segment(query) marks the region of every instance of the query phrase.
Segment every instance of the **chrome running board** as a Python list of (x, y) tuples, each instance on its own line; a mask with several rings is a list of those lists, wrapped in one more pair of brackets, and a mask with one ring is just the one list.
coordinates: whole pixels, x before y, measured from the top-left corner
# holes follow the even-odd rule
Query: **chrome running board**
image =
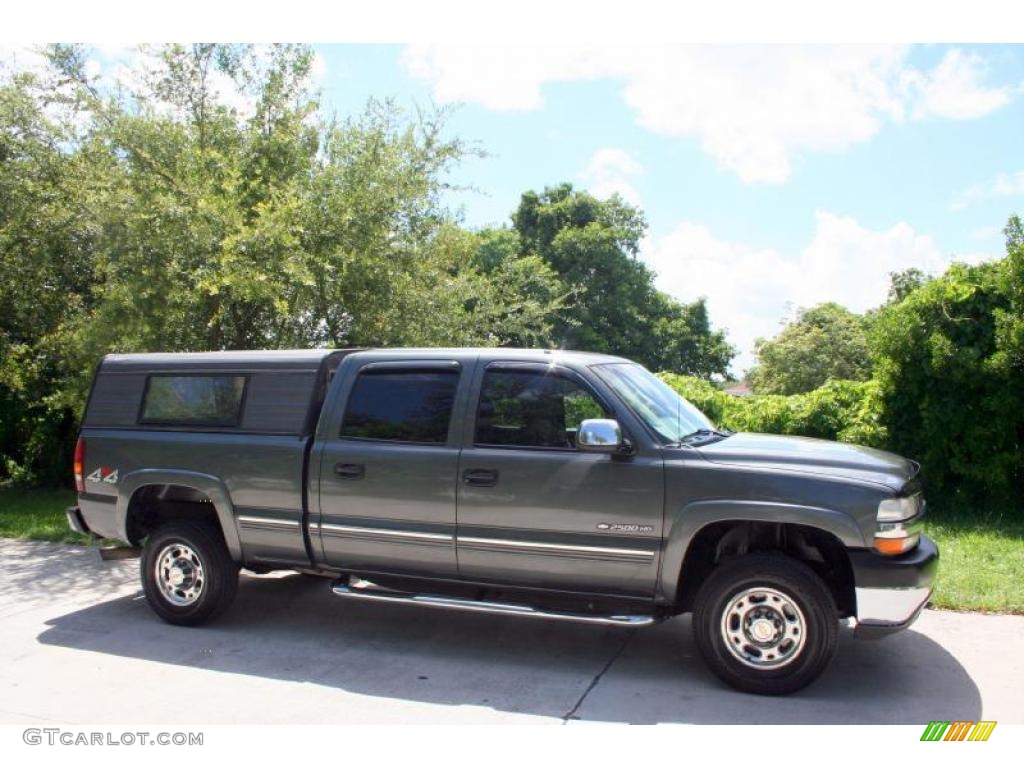
[(619, 614), (608, 615), (549, 610), (522, 604), (484, 601), (438, 595), (409, 593), (391, 590), (361, 579), (353, 579), (348, 582), (338, 582), (332, 588), (334, 594), (340, 597), (361, 600), (417, 605), (429, 607), (525, 617), (571, 621), (585, 623), (626, 627), (638, 627), (652, 625), (659, 620), (656, 616)]

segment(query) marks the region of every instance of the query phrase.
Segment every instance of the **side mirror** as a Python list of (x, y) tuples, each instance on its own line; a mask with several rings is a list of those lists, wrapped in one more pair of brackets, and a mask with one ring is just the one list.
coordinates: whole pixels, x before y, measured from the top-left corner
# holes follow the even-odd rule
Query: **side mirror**
[(620, 426), (615, 419), (587, 419), (582, 421), (577, 433), (576, 442), (578, 450), (597, 453), (617, 453), (623, 450), (627, 445), (623, 438)]

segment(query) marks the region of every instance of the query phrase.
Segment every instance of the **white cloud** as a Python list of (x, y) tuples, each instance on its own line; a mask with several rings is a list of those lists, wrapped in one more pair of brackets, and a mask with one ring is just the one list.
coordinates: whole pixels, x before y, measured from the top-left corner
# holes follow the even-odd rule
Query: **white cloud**
[[(954, 260), (941, 252), (932, 239), (902, 221), (883, 231), (869, 230), (852, 218), (819, 210), (813, 239), (797, 254), (785, 254), (776, 250), (723, 240), (699, 223), (683, 222), (663, 238), (647, 241), (641, 255), (657, 273), (658, 288), (686, 302), (705, 295), (714, 326), (728, 328), (730, 341), (740, 349), (734, 367), (738, 373), (754, 364), (753, 347), (756, 337), (772, 337), (794, 309), (832, 300), (858, 313), (883, 303), (888, 293), (889, 273), (915, 267), (930, 273), (940, 273)], [(984, 253), (955, 258), (959, 261), (977, 262), (987, 258)]]
[(993, 226), (985, 226), (974, 229), (971, 233), (972, 238), (982, 240), (992, 238), (1002, 234), (1001, 228)]
[(314, 51), (311, 66), (311, 78), (314, 83), (319, 86), (325, 81), (327, 73), (327, 63), (325, 58), (318, 52)]
[(440, 102), (470, 101), (496, 111), (520, 111), (533, 110), (542, 106), (541, 86), (546, 82), (592, 79), (613, 73), (597, 51), (567, 46), (552, 47), (540, 46), (448, 46), (414, 45), (406, 48), (399, 59), (410, 74), (417, 78), (432, 81), (434, 96)]
[(630, 179), (643, 173), (643, 167), (626, 151), (620, 148), (606, 147), (595, 152), (579, 175), (580, 182), (597, 198), (606, 199), (617, 193), (626, 201), (635, 205), (641, 204), (640, 195)]
[(969, 119), (983, 116), (1007, 104), (1013, 91), (1012, 87), (986, 87), (980, 83), (986, 68), (984, 59), (977, 54), (952, 49), (947, 52), (942, 60), (930, 73), (908, 72), (904, 75), (904, 85), (916, 95), (915, 117), (923, 118), (934, 117), (954, 119)]
[(971, 185), (956, 196), (949, 206), (953, 210), (963, 210), (973, 203), (983, 200), (1006, 197), (1024, 196), (1024, 170), (1013, 173), (1001, 173), (988, 182)]
[(411, 75), (432, 83), (434, 97), (441, 102), (467, 101), (498, 111), (535, 110), (543, 105), (542, 87), (547, 83), (607, 78), (623, 83), (623, 97), (641, 126), (663, 136), (698, 140), (706, 151), (747, 183), (783, 183), (791, 174), (793, 156), (805, 151), (841, 151), (874, 136), (885, 122), (932, 117), (969, 118), (982, 116), (1008, 102), (1012, 89), (983, 86), (984, 62), (979, 56), (953, 49), (930, 71), (922, 72), (907, 65), (908, 48), (877, 46), (648, 46), (644, 47), (498, 46), (480, 47), (422, 45), (405, 48), (400, 61)]
[(46, 72), (48, 68), (46, 58), (41, 51), (42, 46), (24, 45), (6, 45), (0, 44), (0, 74), (8, 75), (18, 72), (30, 72), (38, 75)]

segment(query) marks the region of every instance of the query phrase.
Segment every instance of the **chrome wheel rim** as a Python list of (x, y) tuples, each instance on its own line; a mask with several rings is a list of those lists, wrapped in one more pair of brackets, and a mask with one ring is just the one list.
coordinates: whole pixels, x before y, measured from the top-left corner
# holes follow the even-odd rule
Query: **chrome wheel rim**
[(195, 550), (183, 543), (173, 543), (165, 546), (158, 555), (155, 562), (155, 580), (163, 597), (169, 602), (177, 606), (187, 606), (196, 602), (200, 597), (205, 586), (205, 576), (202, 562)]
[(806, 637), (806, 623), (803, 613), (793, 599), (781, 591), (766, 587), (756, 587), (741, 591), (730, 598), (722, 615), (721, 634), (726, 646), (733, 657), (748, 667), (763, 670), (778, 669), (792, 663), (798, 656), (804, 645)]

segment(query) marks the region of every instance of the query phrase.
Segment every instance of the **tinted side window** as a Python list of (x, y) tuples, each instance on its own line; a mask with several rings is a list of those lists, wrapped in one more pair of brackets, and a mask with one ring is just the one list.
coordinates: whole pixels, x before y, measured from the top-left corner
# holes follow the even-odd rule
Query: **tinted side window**
[(199, 376), (153, 375), (148, 378), (141, 418), (141, 422), (205, 426), (238, 426), (247, 377), (227, 375)]
[(608, 413), (586, 388), (571, 379), (555, 374), (536, 371), (493, 370), (485, 372), (477, 415), (475, 440), (476, 444), (511, 446), (555, 448), (575, 448), (575, 436), (581, 421), (587, 418), (603, 418)]
[(364, 371), (357, 378), (349, 397), (340, 433), (340, 437), (425, 443), (444, 443), (447, 439), (459, 373), (455, 371), (388, 371)]

